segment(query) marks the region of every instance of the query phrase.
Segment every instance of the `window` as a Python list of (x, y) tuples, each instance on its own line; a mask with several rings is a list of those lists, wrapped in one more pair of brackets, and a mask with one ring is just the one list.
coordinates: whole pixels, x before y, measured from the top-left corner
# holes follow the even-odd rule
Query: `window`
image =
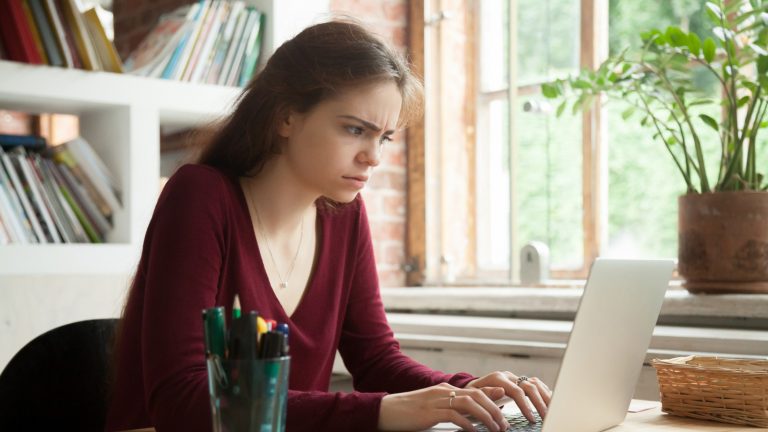
[[(639, 44), (639, 30), (676, 24), (705, 36), (710, 30), (703, 15), (705, 0), (654, 0), (640, 3), (617, 0), (523, 0), (443, 1), (425, 1), (425, 82), (427, 86), (426, 144), (427, 234), (426, 283), (513, 283), (519, 280), (519, 250), (530, 241), (540, 241), (549, 247), (550, 278), (584, 278), (595, 256), (676, 257), (677, 248), (677, 196), (684, 193), (683, 183), (662, 143), (653, 140), (638, 118), (623, 119), (621, 101), (613, 101), (589, 113), (565, 111), (560, 117), (540, 93), (540, 84), (597, 64), (609, 53)], [(473, 110), (455, 108), (458, 95), (475, 102)], [(474, 133), (456, 133), (457, 125)], [(460, 31), (477, 29), (462, 39)], [(457, 72), (463, 72), (467, 81), (457, 78)]]

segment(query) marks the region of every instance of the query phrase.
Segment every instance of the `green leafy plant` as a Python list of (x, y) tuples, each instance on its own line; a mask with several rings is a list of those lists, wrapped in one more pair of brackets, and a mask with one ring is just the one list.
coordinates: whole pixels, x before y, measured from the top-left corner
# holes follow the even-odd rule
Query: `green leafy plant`
[[(713, 37), (701, 38), (696, 34), (671, 25), (666, 30), (652, 29), (640, 33), (643, 43), (642, 48), (632, 51), (626, 50), (602, 63), (596, 71), (584, 70), (576, 76), (558, 80), (542, 85), (542, 94), (549, 99), (563, 99), (557, 109), (558, 117), (571, 105), (574, 112), (591, 108), (596, 97), (602, 94), (628, 102), (631, 106), (621, 114), (624, 119), (639, 114), (641, 124), (653, 130), (654, 138), (662, 140), (685, 180), (688, 193), (745, 190), (766, 190), (765, 176), (757, 171), (757, 136), (760, 129), (767, 126), (766, 115), (768, 111), (768, 0), (726, 0), (707, 3), (705, 10), (713, 26)], [(719, 134), (721, 155), (716, 179), (708, 175), (702, 143), (702, 128), (712, 128)], [(710, 98), (693, 80), (696, 69), (703, 69), (717, 80), (720, 97)], [(700, 111), (702, 107), (720, 104), (722, 114), (719, 120)]]

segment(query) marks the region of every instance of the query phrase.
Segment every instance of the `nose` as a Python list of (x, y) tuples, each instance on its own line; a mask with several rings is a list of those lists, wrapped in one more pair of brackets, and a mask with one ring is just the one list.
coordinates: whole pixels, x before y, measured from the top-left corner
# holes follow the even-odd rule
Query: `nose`
[(382, 147), (377, 141), (373, 140), (372, 144), (367, 145), (358, 155), (358, 161), (362, 163), (370, 166), (375, 167), (379, 165), (381, 161), (381, 155)]

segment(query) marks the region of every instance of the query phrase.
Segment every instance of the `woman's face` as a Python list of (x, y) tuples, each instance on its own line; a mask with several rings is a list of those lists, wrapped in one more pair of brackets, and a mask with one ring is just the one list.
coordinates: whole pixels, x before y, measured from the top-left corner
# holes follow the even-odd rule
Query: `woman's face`
[(402, 99), (396, 84), (390, 81), (350, 88), (334, 98), (323, 101), (306, 113), (292, 113), (280, 125), (279, 134), (287, 140), (282, 154), (286, 163), (298, 181), (310, 191), (338, 202), (351, 202), (370, 179), (373, 168), (379, 164), (383, 146), (394, 133), (401, 109)]

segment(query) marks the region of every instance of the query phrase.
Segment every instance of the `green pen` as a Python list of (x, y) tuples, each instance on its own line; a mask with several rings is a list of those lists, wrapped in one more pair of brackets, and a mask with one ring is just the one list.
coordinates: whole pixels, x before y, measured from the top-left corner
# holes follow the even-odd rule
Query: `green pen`
[(218, 355), (220, 358), (224, 358), (226, 354), (226, 328), (224, 307), (218, 307), (210, 308), (203, 310), (202, 316), (204, 325), (204, 338), (206, 354)]

